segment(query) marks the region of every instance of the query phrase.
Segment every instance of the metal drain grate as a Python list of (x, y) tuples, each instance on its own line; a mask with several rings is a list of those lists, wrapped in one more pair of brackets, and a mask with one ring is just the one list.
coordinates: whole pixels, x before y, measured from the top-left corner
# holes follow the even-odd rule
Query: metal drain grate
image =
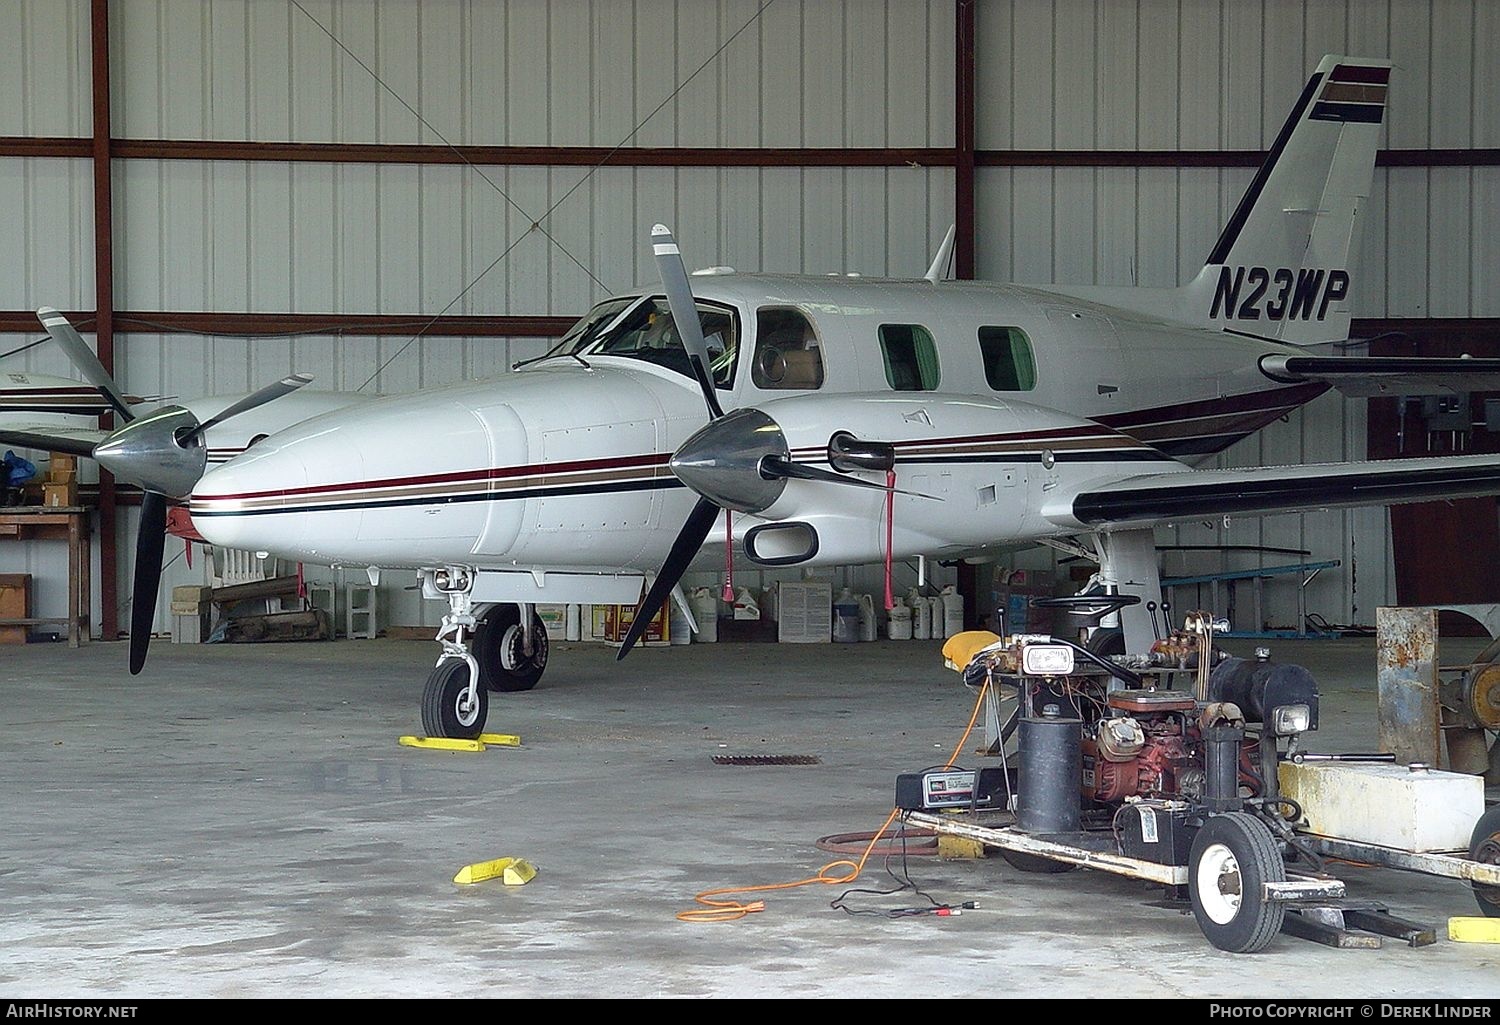
[(740, 766), (784, 766), (820, 764), (820, 757), (809, 755), (716, 755), (711, 757), (714, 764)]

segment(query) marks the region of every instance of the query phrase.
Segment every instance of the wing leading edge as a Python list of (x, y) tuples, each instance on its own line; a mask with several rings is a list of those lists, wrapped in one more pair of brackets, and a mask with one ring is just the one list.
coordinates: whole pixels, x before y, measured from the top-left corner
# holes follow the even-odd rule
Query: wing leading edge
[(1260, 370), (1269, 378), (1284, 383), (1327, 382), (1348, 397), (1368, 397), (1500, 391), (1500, 359), (1464, 357), (1417, 357), (1270, 355), (1260, 358)]
[(1052, 495), (1042, 512), (1050, 521), (1072, 529), (1118, 526), (1145, 527), (1186, 519), (1227, 515), (1263, 515), (1331, 508), (1384, 505), (1500, 494), (1500, 454), (1270, 467), (1257, 467), (1150, 474), (1085, 482), (1071, 493)]

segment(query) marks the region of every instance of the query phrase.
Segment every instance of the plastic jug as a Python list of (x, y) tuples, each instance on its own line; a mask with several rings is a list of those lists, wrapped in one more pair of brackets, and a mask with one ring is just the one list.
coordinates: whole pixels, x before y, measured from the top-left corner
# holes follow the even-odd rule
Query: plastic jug
[[(670, 645), (689, 645), (692, 640), (692, 630), (687, 618), (677, 606), (675, 602), (669, 602), (668, 609), (668, 637)], [(695, 620), (698, 614), (694, 611)]]
[(870, 642), (876, 640), (877, 634), (877, 628), (873, 595), (860, 593), (857, 597), (858, 607), (858, 618), (859, 640), (863, 642)]
[(927, 600), (921, 596), (918, 588), (914, 587), (907, 594), (907, 604), (911, 608), (912, 630), (912, 638), (919, 640), (931, 639), (931, 607)]
[(859, 641), (859, 606), (850, 589), (845, 586), (833, 603), (832, 640), (838, 643), (851, 643)]
[(944, 626), (944, 615), (942, 597), (935, 595), (925, 599), (928, 605), (929, 631), (929, 638), (938, 640), (945, 639), (943, 632)]
[(903, 603), (900, 598), (894, 598), (894, 605), (888, 612), (887, 636), (892, 640), (911, 640), (913, 633), (913, 612), (911, 608)]
[(963, 597), (958, 594), (954, 585), (944, 586), (940, 596), (942, 623), (942, 637), (947, 638), (964, 631), (965, 604)]
[(718, 599), (710, 588), (698, 588), (691, 593), (691, 604), (699, 629), (697, 640), (702, 643), (712, 643), (717, 641)]
[(581, 636), (582, 610), (580, 604), (567, 604), (565, 612), (565, 629), (564, 638), (568, 641), (579, 641)]
[(778, 592), (776, 583), (771, 583), (764, 588), (761, 593), (760, 609), (762, 620), (776, 621), (779, 617), (778, 612)]
[(757, 621), (761, 618), (760, 606), (748, 587), (740, 587), (735, 594), (732, 617), (734, 620)]

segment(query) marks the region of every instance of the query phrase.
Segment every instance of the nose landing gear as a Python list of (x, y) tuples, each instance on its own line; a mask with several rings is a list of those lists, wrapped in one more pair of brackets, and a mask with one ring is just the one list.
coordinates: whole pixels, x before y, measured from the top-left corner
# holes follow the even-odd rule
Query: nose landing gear
[(475, 572), (459, 566), (423, 572), (424, 593), (429, 597), (446, 597), (450, 607), (435, 638), (444, 648), (427, 682), (422, 703), (422, 723), (427, 736), (474, 739), (484, 730), (490, 692), (520, 692), (532, 689), (541, 677), (550, 655), (546, 630), (533, 604), (512, 602), (476, 604), (473, 595)]
[(474, 630), (476, 622), (472, 612), (472, 599), (466, 577), (461, 584), (462, 588), (448, 591), (450, 610), (445, 616), (436, 638), (443, 647), (443, 651), (428, 678), (422, 702), (422, 718), (424, 730), (427, 736), (472, 739), (483, 731), (488, 711), (488, 690), (480, 686), (480, 666), (469, 650), (466, 634)]

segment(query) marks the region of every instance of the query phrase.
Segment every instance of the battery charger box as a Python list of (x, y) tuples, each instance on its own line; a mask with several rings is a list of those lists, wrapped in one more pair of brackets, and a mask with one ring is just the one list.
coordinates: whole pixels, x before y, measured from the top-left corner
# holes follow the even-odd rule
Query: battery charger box
[[(1005, 773), (1001, 767), (993, 766), (974, 771), (951, 768), (898, 774), (896, 786), (896, 805), (903, 810), (926, 810), (938, 808), (966, 808), (987, 809), (1004, 807), (1006, 799)], [(976, 777), (978, 793), (975, 797)]]

